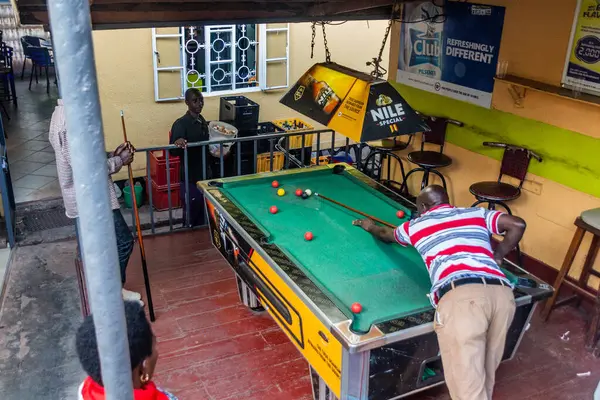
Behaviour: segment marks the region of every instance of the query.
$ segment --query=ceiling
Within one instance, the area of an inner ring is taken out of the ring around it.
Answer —
[[[93,29],[109,29],[147,27],[159,27],[189,25],[199,25],[215,23],[233,24],[244,23],[294,22],[390,19],[394,0],[233,0],[90,0]],[[48,25],[48,16],[46,0],[15,0],[21,25]]]

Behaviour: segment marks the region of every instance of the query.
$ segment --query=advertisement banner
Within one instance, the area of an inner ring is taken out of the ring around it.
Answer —
[[[588,92],[592,94],[600,94],[600,3],[596,0],[579,0],[576,9],[565,65],[563,72],[562,85],[582,92]]]
[[[333,63],[319,63],[310,68],[282,98],[280,102],[285,105],[357,142],[363,142],[407,134],[412,134],[431,130],[389,82],[368,75]]]
[[[505,9],[501,7],[458,2],[448,2],[441,8],[430,2],[422,3],[405,3],[403,7],[403,22],[401,27],[400,48],[396,81],[400,83],[485,107],[490,108],[503,25]]]

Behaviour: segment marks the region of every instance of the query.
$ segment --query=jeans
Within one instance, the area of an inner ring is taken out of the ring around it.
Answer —
[[[120,210],[113,210],[113,215],[115,230],[119,263],[120,267],[121,281],[123,285],[126,280],[126,270],[134,245],[134,241],[133,236]],[[79,236],[80,229],[78,217],[76,220],[76,224],[77,238]],[[82,244],[78,241],[79,252],[81,257],[82,251]]]
[[[189,222],[191,227],[206,225],[205,216],[205,210],[203,193],[194,182],[190,182],[187,184],[181,181],[181,189],[180,193],[183,206],[183,212],[184,222],[186,219],[186,213],[185,196],[186,190],[189,190]]]

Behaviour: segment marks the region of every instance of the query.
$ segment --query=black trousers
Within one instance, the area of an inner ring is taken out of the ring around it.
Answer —
[[[133,250],[134,244],[133,236],[120,210],[113,210],[113,215],[117,245],[119,263],[120,267],[121,281],[123,285],[126,280],[126,269]],[[78,217],[76,220],[76,225],[77,237],[79,237],[80,229]],[[80,240],[78,240],[79,253],[82,260],[83,260]]]

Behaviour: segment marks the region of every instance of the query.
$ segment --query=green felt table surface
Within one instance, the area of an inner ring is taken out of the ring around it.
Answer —
[[[427,294],[430,289],[430,280],[423,261],[414,248],[381,242],[351,222],[361,216],[314,195],[305,200],[293,194],[298,187],[303,190],[307,188],[388,222],[398,225],[410,217],[410,211],[345,171],[341,174],[334,174],[331,169],[318,169],[292,174],[251,179],[242,179],[225,183],[221,189],[226,196],[245,212],[250,219],[264,231],[266,237],[291,258],[336,305],[344,314],[353,319],[352,329],[362,332],[368,331],[371,325],[421,311],[431,307]],[[277,196],[277,190],[271,187],[272,180],[276,178],[287,193],[283,196]],[[363,311],[355,316],[350,309],[355,301],[361,303]],[[407,216],[402,220],[395,215],[398,210],[404,210]],[[313,241],[305,241],[304,234],[309,231],[314,235]],[[275,204],[280,211],[276,214],[271,214],[268,209]]]

